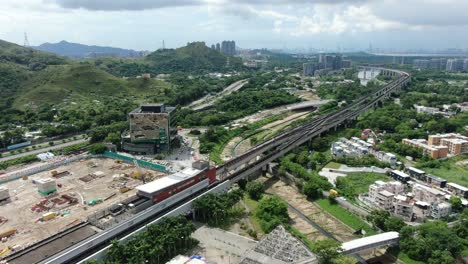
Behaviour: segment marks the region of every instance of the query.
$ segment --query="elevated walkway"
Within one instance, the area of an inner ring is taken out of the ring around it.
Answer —
[[[353,254],[365,250],[376,248],[383,246],[394,245],[398,243],[399,239],[399,232],[387,232],[383,233],[346,242],[342,243],[343,254]]]

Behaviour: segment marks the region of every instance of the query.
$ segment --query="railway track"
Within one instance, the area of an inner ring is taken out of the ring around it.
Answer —
[[[216,190],[216,185],[222,185],[228,182],[234,182],[256,171],[272,161],[277,159],[297,147],[303,144],[312,138],[326,132],[332,128],[354,119],[369,108],[374,107],[376,103],[388,97],[396,89],[400,89],[408,82],[410,77],[407,73],[399,71],[395,71],[400,75],[398,79],[393,81],[374,93],[364,96],[353,104],[346,107],[337,112],[317,117],[297,127],[289,129],[279,135],[256,146],[247,152],[232,159],[217,167],[218,183],[209,187],[207,191],[200,195]],[[119,224],[119,228],[123,230],[117,233],[113,228],[101,232],[81,243],[65,250],[41,262],[42,263],[73,263],[79,260],[80,256],[89,255],[88,252],[94,252],[113,239],[120,237],[124,234],[128,234],[132,230],[139,230],[144,227],[146,223],[150,222],[156,217],[154,213],[148,216],[142,221],[140,218],[144,216],[138,215]],[[192,193],[182,199],[178,200],[177,204],[184,202],[189,198],[193,198]],[[174,204],[164,207],[165,211],[174,208]],[[260,155],[259,159],[250,164],[248,163]],[[155,206],[166,203],[161,202],[154,205]],[[137,216],[140,220],[136,221]],[[112,232],[116,233],[114,236]]]

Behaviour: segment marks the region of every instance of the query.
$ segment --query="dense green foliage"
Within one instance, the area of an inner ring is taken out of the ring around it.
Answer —
[[[239,189],[225,193],[219,194],[208,194],[202,197],[195,200],[193,204],[197,220],[208,223],[209,225],[216,226],[225,225],[229,223],[234,218],[240,214],[243,211],[234,207],[234,205],[238,203],[242,197],[243,192]]]
[[[246,190],[250,198],[254,200],[260,200],[262,197],[264,189],[264,187],[262,183],[258,181],[251,181],[246,184]]]
[[[157,264],[161,263],[165,263],[173,257],[177,255],[185,252],[195,246],[199,242],[190,237],[195,230],[195,226],[183,216],[168,218],[157,224],[147,226],[143,232],[139,233],[133,237],[124,244],[117,241],[112,242],[111,246],[107,252],[105,261],[109,263],[153,263]]]
[[[261,110],[275,107],[296,102],[299,102],[298,98],[284,91],[273,91],[263,89],[259,90],[246,90],[233,93],[216,102],[213,109],[201,112],[196,112],[189,109],[181,109],[180,116],[184,119],[179,122],[185,126],[195,126],[200,125],[204,126],[221,125],[233,120],[249,115]]]
[[[0,170],[8,168],[10,166],[12,166],[20,164],[30,163],[35,161],[39,161],[39,159],[35,156],[37,155],[29,155],[19,158],[13,159],[6,161],[0,162]]]
[[[416,227],[408,226],[401,229],[400,236],[400,247],[409,257],[413,259],[430,263],[454,263],[454,259],[459,255],[466,246],[466,237],[459,237],[455,231],[447,227],[447,223],[436,221],[434,222],[428,222]],[[440,252],[446,252],[450,254],[443,254]],[[447,262],[447,259],[451,260],[453,262]]]
[[[306,183],[310,183],[315,186],[319,186],[319,191],[326,191],[333,187],[332,186],[325,177],[321,176],[315,171],[310,172],[301,164],[297,163],[296,154],[290,154],[281,159],[281,165],[280,172],[285,171],[290,173],[294,176],[302,180],[297,183],[298,187],[302,187]]]
[[[238,70],[242,68],[242,62],[239,58],[229,57],[221,53],[206,46],[204,42],[195,42],[187,44],[187,46],[176,49],[160,49],[148,55],[145,59],[153,70],[159,73],[169,73],[178,71],[183,72],[215,71]],[[229,59],[229,67],[227,62]]]
[[[313,244],[312,249],[318,256],[319,262],[321,264],[351,264],[356,262],[352,257],[347,257],[340,254],[341,249],[341,243],[337,241],[328,239],[318,241]]]
[[[107,149],[107,148],[104,144],[98,143],[94,144],[89,147],[89,152],[92,154],[103,154]]]
[[[260,201],[256,212],[256,216],[260,219],[260,223],[262,230],[266,233],[270,232],[279,225],[284,224],[288,224],[289,220],[287,205],[283,200],[276,196],[264,196]]]
[[[367,219],[373,226],[382,230],[386,232],[393,231],[400,232],[401,229],[406,226],[406,225],[402,219],[400,218],[395,217],[391,216],[389,212],[384,210],[373,210],[367,217]]]
[[[326,99],[334,99],[338,101],[346,101],[348,104],[357,99],[363,96],[361,95],[369,94],[373,91],[377,90],[380,86],[372,82],[368,83],[366,87],[362,85],[357,81],[350,83],[343,83],[323,84],[316,88],[318,94],[321,98]]]

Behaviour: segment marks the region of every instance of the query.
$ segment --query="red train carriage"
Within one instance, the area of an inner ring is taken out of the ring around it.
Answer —
[[[146,197],[153,200],[154,203],[156,203],[166,199],[171,196],[180,192],[208,178],[208,182],[207,186],[210,185],[216,181],[216,168],[211,168],[203,170],[200,170],[192,168],[187,168],[181,171],[140,186],[136,187],[139,196]]]

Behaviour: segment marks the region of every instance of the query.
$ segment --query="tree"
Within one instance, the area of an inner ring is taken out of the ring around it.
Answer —
[[[428,264],[452,264],[456,262],[455,259],[449,252],[445,251],[435,250],[437,251],[432,252],[431,256],[428,260]]]
[[[246,186],[246,190],[250,198],[257,200],[261,199],[261,198],[263,194],[264,187],[262,183],[258,181],[249,181]]]
[[[462,238],[458,237],[456,232],[448,227],[446,222],[435,221],[433,222],[428,222],[416,227],[407,226],[402,228],[400,234],[400,248],[411,258],[417,260],[426,262],[431,258],[437,259],[444,258],[446,257],[435,254],[439,251],[448,252],[454,258],[460,254],[464,247]]]
[[[388,232],[389,231],[393,231],[400,232],[401,229],[406,225],[403,220],[397,217],[391,217],[387,219],[386,219],[384,223],[384,231]]]
[[[367,220],[373,224],[373,226],[382,230],[385,230],[385,221],[390,217],[390,213],[388,211],[382,210],[374,210],[367,216]]]
[[[270,232],[280,224],[285,224],[289,222],[288,207],[286,203],[277,196],[269,196],[261,199],[258,205],[256,213],[257,217],[260,219],[260,223],[262,230],[266,233]]]
[[[464,238],[468,237],[468,208],[465,208],[459,216],[459,220],[458,224],[454,227],[454,230],[458,237]]]
[[[461,211],[463,207],[461,198],[455,196],[451,196],[449,200],[450,204],[451,204],[452,208],[453,211],[457,212]]]
[[[107,148],[104,144],[98,143],[91,145],[89,149],[89,152],[93,154],[103,154],[107,149]]]
[[[120,147],[121,141],[121,139],[119,133],[115,132],[110,132],[104,140],[106,142],[112,143],[118,147]]]
[[[329,239],[327,239],[316,242],[314,246],[314,252],[318,255],[319,261],[320,264],[332,264],[334,260],[339,258],[340,256],[340,249],[341,251],[340,243],[337,241]]]
[[[321,197],[322,193],[322,191],[320,187],[317,183],[312,181],[309,181],[305,183],[302,190],[305,195],[310,199],[317,199]]]

